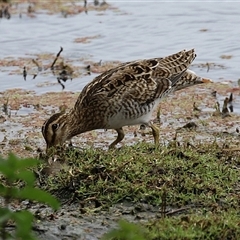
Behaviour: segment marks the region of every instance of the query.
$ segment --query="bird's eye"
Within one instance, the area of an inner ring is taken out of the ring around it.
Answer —
[[[55,131],[58,129],[59,125],[60,124],[53,124],[52,126],[52,130]]]

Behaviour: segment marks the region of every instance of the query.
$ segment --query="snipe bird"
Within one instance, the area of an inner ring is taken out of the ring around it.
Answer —
[[[67,113],[56,113],[47,120],[42,127],[42,133],[45,139],[47,145],[47,149],[53,146],[61,145],[66,141],[79,134],[96,129],[115,129],[118,133],[116,140],[111,143],[109,148],[115,147],[124,137],[123,126],[143,124],[149,126],[152,130],[155,144],[159,144],[159,129],[151,122],[153,112],[163,97],[174,91],[205,82],[210,82],[210,80],[198,76],[188,68],[196,56],[194,49],[188,50],[184,50],[163,58],[157,58],[127,62],[109,70],[96,77],[93,81],[86,85],[80,94],[73,108]]]

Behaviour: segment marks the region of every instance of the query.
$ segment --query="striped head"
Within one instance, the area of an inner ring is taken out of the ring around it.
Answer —
[[[58,146],[56,145],[61,145],[67,140],[70,138],[69,135],[68,126],[67,128],[68,122],[67,118],[68,114],[64,113],[60,112],[62,113],[57,113],[53,115],[47,120],[45,122],[42,127],[42,133],[47,145],[47,150],[51,147]]]

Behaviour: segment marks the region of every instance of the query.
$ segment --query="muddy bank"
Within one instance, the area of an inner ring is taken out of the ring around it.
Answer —
[[[157,112],[155,115],[161,130],[161,144],[165,144],[174,138],[176,135],[179,140],[192,135],[193,141],[216,141],[223,142],[227,139],[232,138],[233,142],[239,142],[239,135],[238,131],[240,122],[239,117],[239,90],[228,84],[223,84],[216,83],[189,88],[184,91],[177,92],[163,101],[160,106],[160,118],[157,119]],[[6,156],[9,151],[12,151],[23,157],[37,155],[37,148],[45,149],[45,145],[44,140],[41,135],[41,127],[45,120],[54,113],[64,109],[67,111],[74,105],[79,93],[66,91],[58,92],[50,92],[39,96],[32,91],[27,91],[20,89],[12,89],[1,93],[0,94],[1,115],[0,134],[1,154]],[[102,148],[106,148],[116,135],[114,131],[97,130],[97,131],[88,132],[74,138],[73,141],[74,145],[81,147],[92,146]],[[150,133],[150,129],[140,130],[138,125],[130,127],[126,127],[126,137],[122,144],[130,145],[143,141],[152,142],[152,138]],[[233,112],[229,112],[225,117],[221,113],[224,99],[229,96],[233,91]],[[189,122],[193,122],[197,125],[193,129],[181,128]],[[216,108],[217,101],[220,105],[220,113]]]

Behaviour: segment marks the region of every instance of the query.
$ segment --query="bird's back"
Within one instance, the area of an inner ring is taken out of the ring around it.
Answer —
[[[196,56],[193,49],[188,51],[184,50],[164,58],[155,58],[124,63],[98,76],[83,89],[75,105],[75,110],[87,109],[88,115],[91,115],[91,117],[98,116],[99,121],[98,125],[101,125],[104,120],[105,124],[103,127],[114,119],[122,119],[118,121],[126,120],[127,126],[129,122],[135,124],[134,119],[138,119],[147,114],[151,113],[154,106],[158,103],[160,99],[170,91],[171,87],[175,85],[180,79],[184,82],[183,76],[187,75],[185,72]]]

